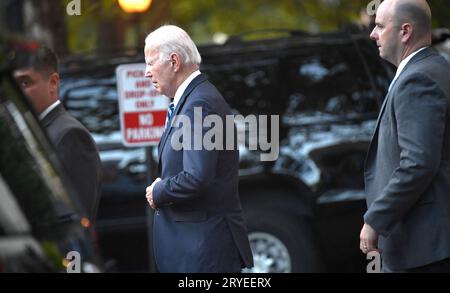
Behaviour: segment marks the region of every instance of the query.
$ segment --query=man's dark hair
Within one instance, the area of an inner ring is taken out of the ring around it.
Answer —
[[[40,47],[37,51],[35,57],[32,62],[31,66],[42,75],[47,78],[52,74],[54,73],[58,73],[59,69],[59,64],[58,59],[56,55],[53,51],[46,47]]]

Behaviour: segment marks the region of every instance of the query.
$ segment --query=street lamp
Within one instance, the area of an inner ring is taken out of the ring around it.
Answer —
[[[123,11],[124,10],[127,13],[132,14],[132,19],[135,30],[136,45],[139,46],[140,41],[141,37],[140,24],[140,15],[146,11],[148,10],[152,3],[152,0],[118,0],[119,5]]]
[[[127,13],[141,13],[147,11],[152,3],[152,0],[118,0],[119,6]]]

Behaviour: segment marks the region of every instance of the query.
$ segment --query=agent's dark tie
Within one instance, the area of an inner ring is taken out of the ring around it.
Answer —
[[[174,104],[175,103],[171,102],[168,109],[167,113],[166,122],[166,129],[167,129],[170,123],[170,120],[173,114],[174,110]]]

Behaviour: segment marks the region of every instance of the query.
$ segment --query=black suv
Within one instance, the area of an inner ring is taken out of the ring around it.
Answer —
[[[363,187],[363,164],[379,109],[394,73],[393,68],[379,58],[376,44],[370,40],[367,33],[342,32],[312,35],[296,31],[284,31],[281,38],[247,41],[244,35],[231,38],[223,45],[210,45],[198,47],[204,60],[201,69],[218,88],[237,115],[280,115],[280,151],[278,159],[272,162],[260,162],[260,151],[250,151],[245,145],[240,148],[240,193],[255,261],[254,272],[364,272],[367,262],[359,250],[359,236],[365,204]],[[149,181],[146,177],[145,148],[125,148],[121,143],[115,70],[118,65],[144,62],[142,51],[131,51],[118,55],[84,55],[65,60],[62,78],[61,98],[66,108],[91,131],[98,145],[104,169],[103,188],[97,223],[100,244],[104,257],[114,260],[118,271],[152,271],[151,232],[152,219],[144,195]],[[247,131],[246,125],[236,125],[242,131]],[[150,151],[156,160],[156,149]]]
[[[94,239],[94,232],[85,214],[81,209],[73,190],[61,170],[58,159],[30,105],[21,92],[12,75],[12,71],[15,65],[19,65],[13,57],[20,49],[27,50],[27,56],[32,56],[36,44],[10,43],[0,37],[0,205],[0,272],[100,272],[101,265]]]

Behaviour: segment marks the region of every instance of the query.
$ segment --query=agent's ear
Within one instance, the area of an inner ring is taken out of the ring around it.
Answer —
[[[413,25],[409,23],[404,23],[401,27],[401,39],[403,43],[405,43],[409,41],[411,39],[414,29]]]
[[[49,80],[48,85],[50,94],[54,97],[57,97],[59,92],[60,78],[58,73],[52,73],[49,78]]]

